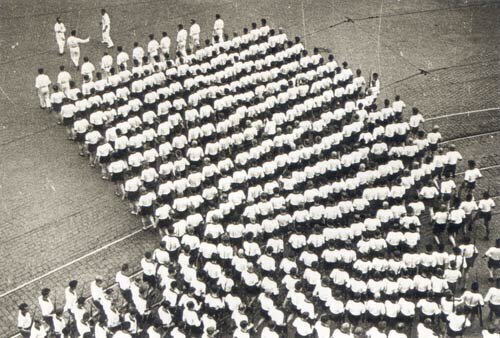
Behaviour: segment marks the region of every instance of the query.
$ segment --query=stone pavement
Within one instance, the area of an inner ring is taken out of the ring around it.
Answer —
[[[69,30],[77,27],[83,37],[90,35],[93,41],[82,47],[82,56],[87,54],[96,65],[104,49],[99,43],[99,6],[89,2],[70,0],[64,2],[64,9],[58,0],[35,2],[24,0],[6,0],[1,3],[0,26],[0,72],[0,159],[0,269],[4,276],[0,281],[0,294],[97,249],[140,228],[139,220],[129,214],[126,205],[114,196],[112,183],[101,181],[98,171],[89,168],[85,160],[78,156],[76,146],[65,138],[64,129],[55,125],[53,116],[39,110],[32,87],[37,68],[43,65],[54,80],[60,63],[72,70],[68,55],[58,58],[51,28],[56,15],[61,15]],[[166,29],[172,36],[178,22],[188,23],[190,17],[198,18],[204,36],[210,30],[214,13],[221,12],[229,32],[266,16],[271,26],[285,28],[290,36],[303,35],[308,49],[316,46],[331,50],[339,61],[346,60],[355,68],[361,68],[368,78],[370,72],[380,72],[382,79],[382,99],[399,93],[409,106],[417,105],[427,117],[448,113],[500,106],[498,57],[500,32],[496,20],[500,12],[498,3],[491,1],[454,1],[424,0],[416,2],[374,1],[279,0],[266,2],[256,1],[194,1],[189,3],[157,1],[128,1],[111,0],[106,3],[113,24],[112,35],[116,45],[122,44],[129,50],[134,40],[145,43],[150,32],[159,33]],[[152,231],[136,235],[0,299],[0,338],[15,332],[16,304],[24,300],[37,309],[36,298],[41,287],[52,287],[60,305],[63,289],[68,280],[75,278],[81,281],[83,290],[88,291],[88,284],[96,274],[101,274],[111,283],[115,273],[124,261],[136,268],[143,252],[156,246],[158,238]],[[441,126],[446,137],[462,137],[488,131],[500,130],[498,110],[484,114],[436,121]],[[481,166],[496,165],[500,154],[498,135],[455,142],[466,158],[478,158]],[[486,171],[481,187],[490,186],[493,194],[500,195],[500,186],[497,179],[500,169]],[[435,71],[426,76],[416,75],[420,68]],[[354,19],[355,23],[344,23],[330,27],[345,20],[346,16]]]

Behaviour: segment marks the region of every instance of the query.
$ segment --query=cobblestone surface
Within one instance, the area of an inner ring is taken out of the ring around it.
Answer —
[[[498,57],[500,32],[497,20],[500,10],[496,1],[442,1],[436,0],[406,1],[333,1],[319,0],[233,1],[197,0],[188,2],[148,0],[140,1],[108,0],[106,4],[112,20],[112,34],[115,44],[130,49],[133,41],[146,42],[148,33],[166,30],[173,35],[177,24],[196,17],[204,33],[210,30],[214,14],[219,11],[225,19],[227,31],[237,30],[265,16],[271,26],[286,28],[289,36],[302,35],[309,50],[316,45],[326,52],[332,51],[339,61],[348,60],[353,68],[361,68],[367,78],[371,72],[380,72],[382,80],[382,100],[400,94],[409,106],[416,105],[429,117],[445,114],[500,106]],[[60,14],[69,30],[77,28],[81,37],[91,36],[91,43],[82,46],[82,55],[88,55],[97,66],[104,49],[99,43],[99,3],[68,0],[63,3],[55,0],[36,2],[25,0],[5,0],[0,3],[0,112],[0,225],[0,269],[5,277],[0,280],[0,294],[107,244],[140,228],[139,220],[129,214],[126,205],[114,197],[112,184],[101,180],[98,171],[89,168],[85,160],[78,156],[76,146],[65,138],[64,129],[55,125],[53,117],[40,111],[32,87],[37,68],[43,66],[54,81],[59,65],[63,64],[75,74],[67,55],[58,58],[52,30],[55,17]],[[122,262],[129,262],[135,269],[144,250],[156,246],[157,236],[149,232],[139,234],[57,272],[29,286],[0,299],[0,337],[6,337],[15,332],[15,307],[21,300],[36,305],[36,296],[43,285],[52,288],[61,302],[64,283],[73,278],[79,279],[86,294],[89,282],[98,272],[110,281]],[[500,130],[499,111],[438,120],[445,138],[464,137],[484,132]],[[498,134],[454,142],[466,159],[475,157],[481,166],[497,165],[499,160]],[[488,186],[493,195],[500,195],[499,168],[486,171],[477,192]],[[434,70],[427,76],[417,75],[419,68]],[[484,261],[478,267],[480,281],[484,281]],[[346,17],[354,18],[354,23],[341,23]],[[498,230],[498,217],[493,223]]]

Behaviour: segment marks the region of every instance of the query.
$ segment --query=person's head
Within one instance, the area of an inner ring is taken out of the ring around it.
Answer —
[[[103,16],[106,12],[106,11],[103,7],[103,9],[101,9],[101,13]]]
[[[23,314],[26,314],[28,312],[28,308],[29,308],[27,303],[22,303],[18,305],[18,307],[19,311]]]
[[[57,17],[56,20],[57,23],[61,23],[61,21],[60,17]]]
[[[220,14],[215,14],[215,18],[218,19],[222,18],[221,17]]]
[[[46,298],[47,297],[50,295],[51,290],[48,288],[43,288],[41,291],[41,293],[42,297]]]
[[[154,40],[154,34],[150,34],[149,37],[150,40]]]
[[[71,33],[72,36],[76,36],[76,30],[72,30]]]
[[[178,30],[180,31],[184,29],[182,28],[184,28],[182,24],[178,24]]]
[[[103,282],[103,277],[99,275],[95,277],[95,282],[97,285],[101,285]]]
[[[73,290],[76,289],[77,285],[78,285],[78,281],[76,280],[71,280],[68,284],[69,288]]]
[[[193,25],[197,22],[196,21],[195,19],[191,19],[191,25]]]
[[[44,69],[43,68],[39,68],[38,70],[38,74],[44,74]]]
[[[471,291],[476,292],[480,291],[479,290],[479,283],[477,282],[473,282],[471,285]]]

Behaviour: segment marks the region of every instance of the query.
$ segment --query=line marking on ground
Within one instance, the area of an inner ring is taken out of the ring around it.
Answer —
[[[48,272],[33,279],[18,286],[1,294],[0,295],[0,299],[10,294],[27,286],[36,282],[57,272],[65,268],[86,258],[104,250],[133,236],[144,231],[141,229],[133,232],[114,241],[107,244],[84,255],[77,258],[54,269]]]
[[[479,168],[481,172],[482,171],[486,171],[492,169],[498,168],[500,167],[500,163],[499,165],[495,165]],[[460,172],[455,175],[463,175],[466,173],[464,172]]]
[[[0,90],[9,102],[13,105],[15,105],[15,104],[10,98],[1,86],[0,85]]]
[[[307,49],[306,34],[306,24],[305,15],[304,0],[301,0],[301,5],[302,21],[303,39],[303,44],[305,49]]]
[[[486,136],[494,135],[500,133],[500,129],[496,131],[490,132],[472,135],[471,136],[461,137],[450,139],[439,143],[442,144],[446,144],[452,142],[470,139],[479,137]]]
[[[429,118],[426,119],[426,122],[445,118],[463,115],[483,112],[495,110],[500,110],[500,107],[494,107],[492,108],[488,108],[479,110],[475,110],[462,112],[454,113],[443,115],[438,116]]]

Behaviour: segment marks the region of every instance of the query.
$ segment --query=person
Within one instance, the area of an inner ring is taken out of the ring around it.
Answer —
[[[155,40],[154,34],[150,34],[149,37],[150,41],[148,42],[147,49],[149,56],[150,60],[153,61],[158,54],[159,48],[160,50],[160,45],[156,39]]]
[[[481,335],[482,333],[482,338],[500,338],[500,334],[497,329],[496,329],[494,324],[492,324],[488,326],[488,328],[482,330]]]
[[[433,323],[431,318],[427,318],[422,322],[420,322],[417,326],[417,337],[420,338],[439,338],[440,336],[432,327]]]
[[[189,31],[189,39],[190,37],[189,43],[189,47],[192,51],[196,51],[200,46],[200,27],[198,23],[197,23],[195,19],[191,19],[191,25]]]
[[[171,41],[170,37],[169,37],[167,32],[162,32],[162,37],[160,41],[160,46],[161,52],[164,58],[168,58],[167,57],[170,53],[170,49]]]
[[[482,199],[478,203],[478,207],[479,211],[474,218],[474,221],[479,218],[483,219],[484,225],[486,232],[484,239],[489,241],[490,229],[489,225],[492,217],[492,209],[496,207],[494,200],[490,197],[489,192],[483,192]]]
[[[186,55],[187,33],[182,24],[178,24],[178,31],[176,40],[177,46],[177,52],[180,52],[182,56]]]
[[[71,60],[77,69],[78,71],[80,68],[79,64],[80,54],[80,49],[79,44],[84,43],[88,43],[90,40],[89,36],[85,39],[78,38],[76,35],[76,30],[72,30],[71,33],[70,38],[69,36],[66,42],[66,43],[69,48]]]
[[[44,75],[44,71],[43,67],[38,69],[38,74],[35,80],[35,87],[37,90],[38,95],[41,109],[49,108],[51,107],[50,92],[49,86],[50,86],[52,82],[51,81],[49,77],[45,74]]]
[[[19,331],[23,338],[29,338],[30,336],[31,327],[33,323],[31,315],[29,311],[29,306],[25,303],[21,303],[18,307],[17,327]]]
[[[213,30],[213,42],[215,41],[215,37],[218,37],[218,42],[223,42],[224,40],[224,22],[221,18],[220,14],[216,14],[215,16],[215,20]]]
[[[66,41],[65,32],[66,32],[66,28],[64,24],[60,19],[60,17],[57,17],[56,20],[54,27],[56,41],[59,49],[59,55],[63,55],[64,53],[64,49]]]
[[[105,9],[101,9],[101,17],[102,37],[102,43],[105,43],[107,46],[107,48],[112,48],[114,45],[112,39],[111,41],[110,32],[110,19],[108,14]]]
[[[65,304],[63,310],[65,312],[71,315],[74,315],[74,309],[77,305],[77,301],[78,297],[76,290],[78,284],[78,280],[71,280],[68,284],[68,285],[65,289]]]
[[[463,307],[458,307],[455,313],[452,313],[447,316],[447,333],[449,337],[463,337],[464,332],[467,327],[471,326],[471,321],[466,317],[465,311]]]
[[[460,300],[463,301],[465,308],[470,316],[470,321],[473,322],[476,316],[480,316],[479,317],[480,326],[483,327],[482,308],[485,304],[484,299],[481,293],[479,293],[479,283],[473,282],[470,290],[465,291]]]
[[[488,321],[492,321],[494,316],[496,321],[500,316],[500,278],[496,278],[495,286],[489,288],[489,289],[484,299],[484,302],[488,304],[489,308],[489,312]]]
[[[372,95],[378,95],[380,92],[380,82],[378,73],[373,73],[372,76],[370,83],[370,87],[369,90],[371,90]]]
[[[484,257],[489,259],[488,260],[487,265],[489,273],[489,280],[493,282],[496,270],[500,269],[500,239],[499,237],[496,241],[495,246],[490,248],[485,252]]]
[[[59,86],[59,89],[66,95],[67,95],[69,90],[70,90],[70,81],[72,80],[71,75],[70,73],[66,71],[64,65],[60,65],[60,71],[57,77],[57,82]]]
[[[51,290],[48,288],[44,288],[41,290],[41,294],[38,298],[39,306],[40,306],[40,310],[43,320],[46,322],[52,331],[54,327],[52,315],[54,314],[55,308],[53,303],[51,299],[49,298]]]

